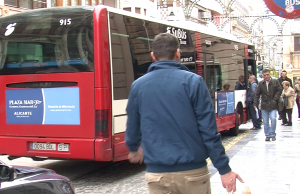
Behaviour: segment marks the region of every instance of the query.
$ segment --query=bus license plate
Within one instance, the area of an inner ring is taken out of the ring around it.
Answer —
[[[69,151],[69,144],[68,144],[60,143],[62,144],[58,144],[58,151],[62,151],[67,152]]]
[[[51,150],[56,151],[56,144],[50,143],[31,143],[31,149],[34,150]]]

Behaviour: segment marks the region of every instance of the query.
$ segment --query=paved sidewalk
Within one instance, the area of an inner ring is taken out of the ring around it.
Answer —
[[[252,194],[300,194],[300,135],[300,120],[296,111],[297,107],[294,107],[293,116],[293,126],[282,126],[280,121],[278,119],[276,132],[277,134],[277,140],[274,142],[265,142],[264,130],[252,131],[243,139],[232,147],[232,148],[227,152],[230,158],[230,150],[239,150],[230,159],[230,165],[235,172],[238,172],[245,182],[245,183],[250,189]],[[219,174],[215,173],[211,178],[212,194],[226,194],[227,192],[222,186]],[[238,183],[238,190],[237,194],[241,194],[242,190],[243,184]]]

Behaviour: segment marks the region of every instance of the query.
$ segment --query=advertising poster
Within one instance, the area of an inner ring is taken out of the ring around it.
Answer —
[[[80,123],[79,87],[73,87],[71,88],[52,88],[30,89],[10,89],[6,90],[6,110],[7,124],[26,124],[63,125],[79,125]]]
[[[233,114],[234,112],[234,104],[235,106],[234,99],[234,92],[222,92],[217,94],[217,111],[218,117],[224,116],[229,114]]]
[[[234,112],[235,107],[234,98],[234,92],[226,92],[227,98],[227,109],[226,114],[233,114]]]

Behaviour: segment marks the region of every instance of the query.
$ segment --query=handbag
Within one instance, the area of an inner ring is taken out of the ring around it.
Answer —
[[[283,105],[284,107],[288,106],[288,98],[287,97],[283,97]]]
[[[284,108],[284,104],[283,99],[280,95],[280,97],[278,101],[278,111],[281,112]]]

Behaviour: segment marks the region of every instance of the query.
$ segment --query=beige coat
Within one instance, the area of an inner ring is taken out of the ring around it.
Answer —
[[[288,106],[286,106],[286,109],[292,109],[294,105],[295,97],[295,93],[293,88],[289,87],[289,88],[285,90],[286,89],[283,89],[282,94],[282,95],[284,94],[287,98],[288,96]]]

